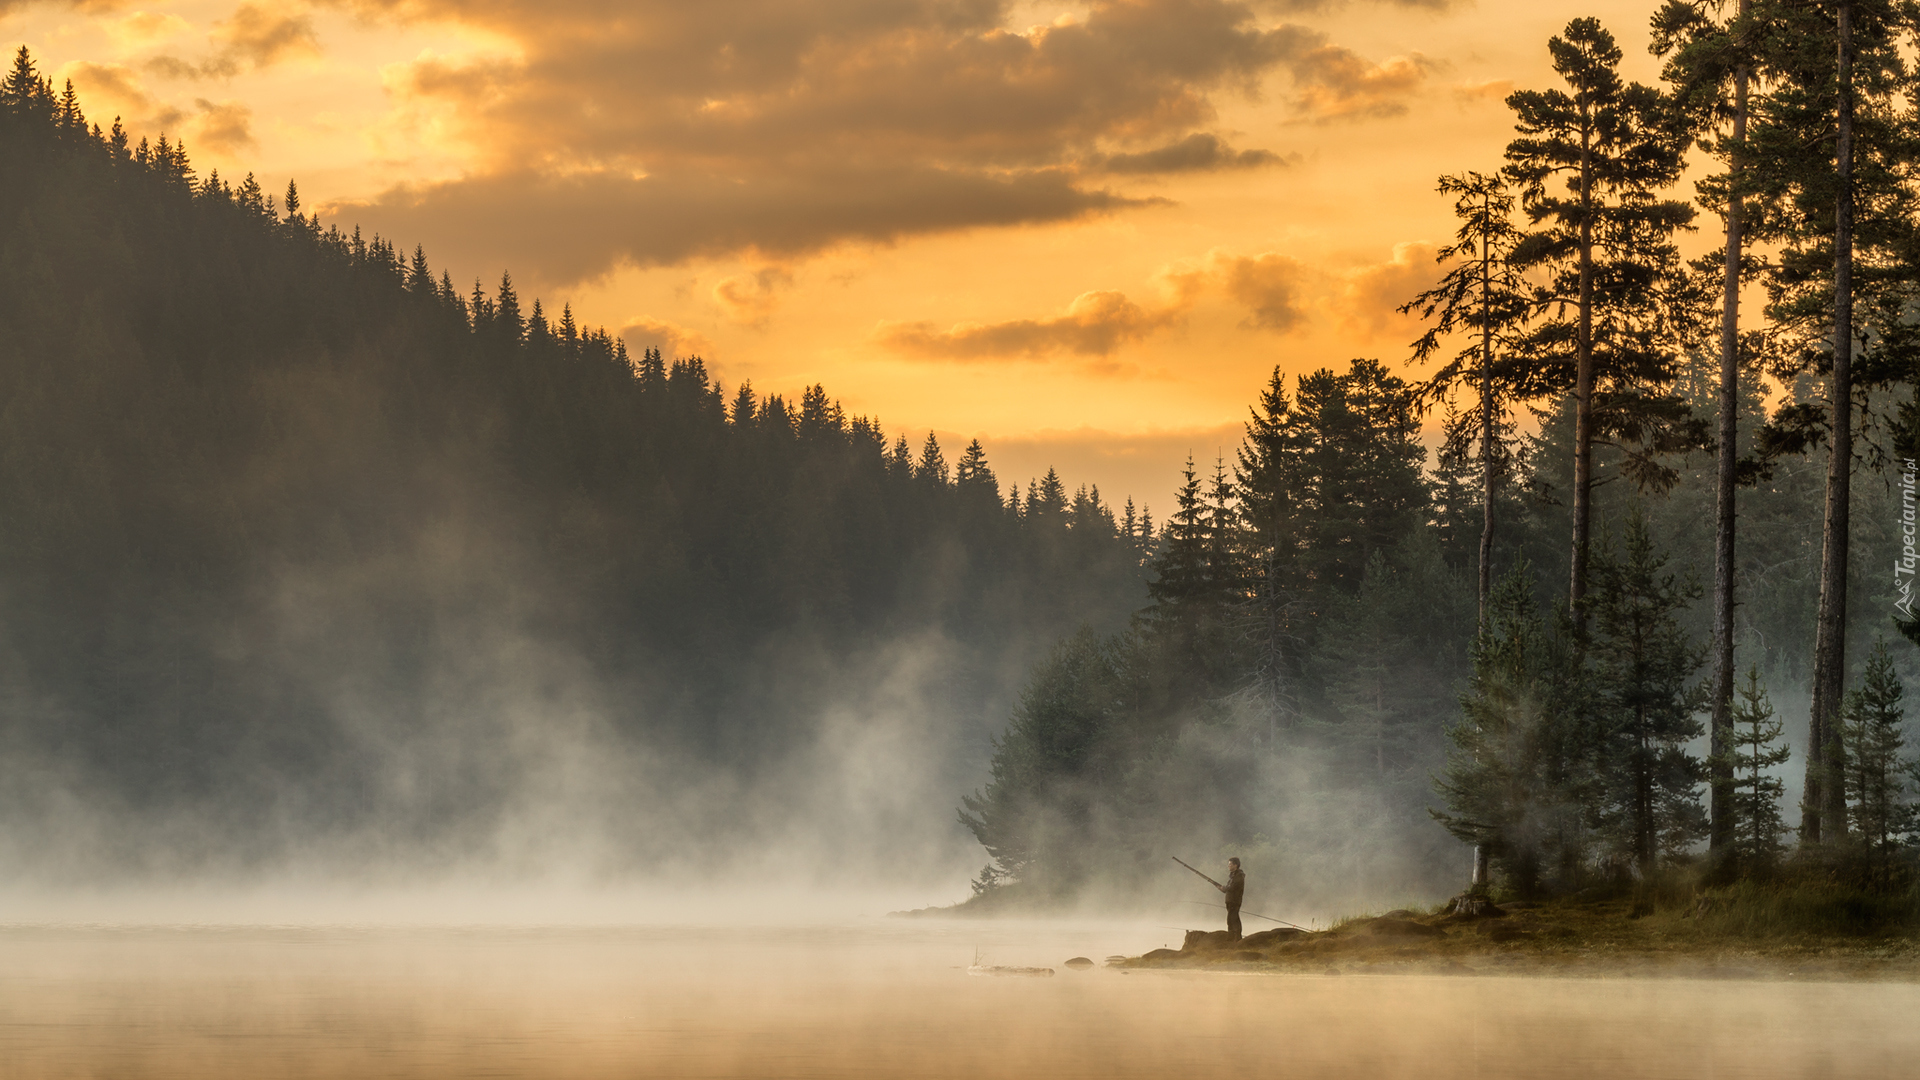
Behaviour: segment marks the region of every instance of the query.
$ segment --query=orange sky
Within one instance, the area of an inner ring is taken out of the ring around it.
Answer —
[[[306,205],[425,250],[464,287],[510,267],[522,292],[624,333],[630,345],[705,356],[724,382],[792,395],[818,380],[852,412],[880,415],[889,430],[938,431],[952,459],[968,437],[981,437],[1003,482],[1057,465],[1069,480],[1164,508],[1184,455],[1230,454],[1247,405],[1276,364],[1291,373],[1371,355],[1402,363],[1415,328],[1391,309],[1433,278],[1432,250],[1453,228],[1433,181],[1442,172],[1496,168],[1511,125],[1501,99],[1508,88],[1551,83],[1544,41],[1575,15],[1597,14],[1621,40],[1630,76],[1651,80],[1657,65],[1645,52],[1650,0],[1579,4],[1480,1],[1147,0],[1011,3],[988,0],[270,0],[0,1],[0,42],[28,44],[46,73],[73,80],[91,118],[123,116],[136,135],[183,135],[197,166],[236,180],[250,169],[274,192],[296,177]]]

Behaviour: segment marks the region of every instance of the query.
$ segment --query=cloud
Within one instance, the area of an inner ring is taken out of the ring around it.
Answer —
[[[777,303],[776,291],[793,283],[792,274],[782,267],[770,266],[751,272],[728,277],[716,284],[711,295],[729,320],[739,325],[757,329],[765,326]]]
[[[1517,87],[1512,79],[1496,79],[1472,84],[1463,84],[1455,87],[1453,91],[1457,99],[1464,103],[1487,101],[1503,102]]]
[[[85,111],[91,116],[115,116],[124,119],[129,126],[151,127],[162,131],[177,130],[186,117],[184,112],[157,99],[148,92],[137,75],[124,65],[78,61],[64,64],[57,73],[56,82],[71,78]]]
[[[619,336],[628,343],[629,350],[636,353],[646,348],[659,348],[668,359],[698,356],[711,359],[713,355],[713,344],[702,334],[669,322],[646,316],[635,316],[620,330]]]
[[[1251,168],[1285,163],[1281,156],[1263,149],[1235,151],[1215,134],[1197,132],[1176,142],[1143,152],[1114,154],[1095,159],[1094,165],[1099,171],[1116,174],[1161,174],[1181,172],[1214,171]]]
[[[338,203],[326,209],[386,234],[419,237],[442,258],[532,267],[548,281],[567,282],[594,278],[622,265],[666,266],[695,257],[747,252],[776,260],[808,255],[847,241],[887,244],[907,235],[1076,219],[1159,202],[1076,187],[1066,173],[1050,170],[1000,174],[914,166],[874,167],[808,161],[783,175],[665,174],[637,178],[603,171],[565,176],[519,171],[418,188],[397,188],[369,203]]]
[[[1063,353],[1085,356],[1108,356],[1122,345],[1138,340],[1184,315],[1184,307],[1176,306],[1150,312],[1116,291],[1096,291],[1080,294],[1060,316],[993,323],[961,323],[943,331],[930,322],[882,323],[874,337],[888,348],[922,357],[960,360],[1025,358],[1032,359]]]
[[[1158,274],[1163,286],[1188,303],[1207,292],[1220,292],[1248,311],[1247,326],[1282,333],[1295,329],[1305,320],[1307,295],[1319,275],[1294,258],[1274,251],[1242,256],[1217,248],[1200,260],[1176,262]]]
[[[85,14],[109,14],[124,8],[135,0],[69,0],[64,6]],[[24,8],[40,1],[38,0],[0,0],[0,17],[5,15],[16,9]]]
[[[1345,48],[1329,44],[1314,49],[1295,66],[1299,81],[1297,104],[1303,116],[1314,123],[1395,116],[1406,112],[1407,103],[1421,88],[1435,64],[1419,54],[1391,58],[1376,65]]]
[[[286,10],[243,2],[228,19],[215,24],[208,40],[217,48],[211,57],[196,63],[165,54],[148,60],[146,69],[167,78],[198,80],[209,78],[229,78],[245,70],[261,70],[288,59],[320,55],[321,50],[311,16],[302,9]]]
[[[1417,241],[1397,244],[1389,261],[1360,267],[1345,274],[1335,300],[1343,325],[1350,333],[1371,337],[1396,328],[1407,329],[1416,324],[1412,317],[1399,314],[1396,309],[1436,282],[1440,272],[1435,260],[1437,249],[1432,243]]]
[[[994,322],[962,322],[943,329],[933,321],[883,322],[874,331],[874,340],[895,352],[931,359],[968,360],[1001,359],[1039,359],[1062,354],[1103,358],[1185,318],[1201,298],[1220,294],[1248,312],[1244,326],[1286,334],[1304,324],[1311,293],[1326,277],[1289,256],[1273,252],[1242,255],[1216,249],[1201,259],[1181,261],[1162,269],[1155,279],[1165,299],[1150,307],[1134,302],[1121,292],[1101,289],[1080,294],[1061,315]]]
[[[1211,260],[1213,272],[1219,277],[1227,294],[1247,309],[1251,325],[1276,332],[1287,332],[1297,327],[1305,317],[1302,293],[1310,275],[1302,263],[1288,256],[1270,252],[1252,256],[1228,256],[1216,254]]]
[[[807,254],[835,246],[962,228],[1047,224],[1151,203],[1098,189],[1097,177],[1268,165],[1279,159],[1268,150],[1234,150],[1210,132],[1223,96],[1258,96],[1270,80],[1291,77],[1322,121],[1378,113],[1417,82],[1418,63],[1395,60],[1376,71],[1311,27],[1264,24],[1246,0],[1091,0],[1081,16],[1019,31],[1008,27],[1004,0],[581,0],[563,5],[525,0],[336,0],[364,19],[454,22],[505,43],[493,51],[460,56],[425,55],[385,71],[395,130],[432,131],[469,159],[467,176],[431,187],[391,191],[366,205],[386,219],[383,232],[488,235],[504,191],[522,198],[512,214],[544,223],[548,233],[515,264],[555,282],[625,264],[658,265],[706,255]],[[905,206],[891,189],[892,178],[946,193],[925,213]],[[555,201],[606,195],[590,215]]]
[[[215,103],[205,99],[195,99],[201,114],[192,123],[192,133],[198,145],[219,154],[232,155],[256,145],[250,132],[251,110],[238,102]]]
[[[124,47],[138,47],[169,39],[191,31],[191,24],[176,14],[137,11],[106,25],[107,33]]]

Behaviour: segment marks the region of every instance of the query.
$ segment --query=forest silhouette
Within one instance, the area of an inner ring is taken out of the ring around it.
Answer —
[[[283,199],[194,170],[182,145],[87,124],[69,87],[57,94],[20,49],[0,108],[0,448],[0,603],[6,692],[0,723],[12,777],[0,799],[24,849],[76,807],[114,821],[93,856],[126,866],[269,861],[324,838],[374,831],[456,853],[510,803],[517,772],[504,723],[471,688],[521,677],[510,669],[525,641],[569,664],[553,707],[584,686],[611,740],[725,779],[733,811],[691,821],[672,845],[737,838],[781,770],[820,735],[821,715],[876,675],[861,659],[916,641],[938,653],[930,724],[985,736],[1033,652],[1084,623],[1114,629],[1143,598],[1141,563],[1151,522],[1049,474],[1004,492],[977,441],[949,461],[936,439],[888,441],[877,418],[850,416],[817,384],[793,399],[718,384],[698,357],[667,358],[519,298],[510,280],[467,292],[385,239],[320,227],[289,183]],[[635,859],[670,841],[638,823],[614,846]],[[184,814],[205,827],[157,844],[144,825]],[[663,793],[629,792],[629,814]],[[43,846],[25,862],[67,859]]]

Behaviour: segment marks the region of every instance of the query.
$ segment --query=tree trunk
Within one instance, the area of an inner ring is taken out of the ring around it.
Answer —
[[[1590,526],[1591,465],[1592,451],[1593,335],[1592,326],[1593,288],[1592,248],[1593,244],[1592,212],[1591,123],[1583,123],[1579,187],[1582,210],[1580,227],[1578,325],[1576,338],[1575,451],[1572,502],[1572,542],[1569,593],[1569,604],[1577,627],[1584,627],[1585,619],[1581,603],[1585,593]]]
[[[1493,345],[1490,301],[1492,252],[1484,232],[1481,238],[1482,289],[1481,302],[1482,335],[1481,350],[1481,450],[1483,520],[1478,555],[1478,628],[1483,635],[1489,628],[1489,604],[1491,585],[1493,539],[1495,525],[1494,426],[1494,404],[1492,386]],[[1484,890],[1489,883],[1490,859],[1484,845],[1475,845],[1471,886]],[[1491,204],[1491,195],[1483,200],[1483,217]]]
[[[1481,413],[1481,453],[1483,512],[1483,525],[1478,554],[1478,603],[1480,628],[1484,632],[1487,626],[1491,582],[1493,537],[1495,524],[1494,429],[1494,405],[1492,385],[1493,348],[1490,303],[1491,284],[1490,275],[1492,256],[1483,235],[1481,256],[1482,274]]]
[[[1711,829],[1709,850],[1714,862],[1725,856],[1734,842],[1733,767],[1727,756],[1733,747],[1732,708],[1735,681],[1734,650],[1736,503],[1736,473],[1739,398],[1739,296],[1744,202],[1738,192],[1740,161],[1738,145],[1746,137],[1749,70],[1743,65],[1735,73],[1732,139],[1736,145],[1730,171],[1734,174],[1726,211],[1726,236],[1719,392],[1718,453],[1716,488],[1716,539],[1713,642],[1715,669],[1709,772]],[[1737,17],[1746,16],[1750,0],[1741,0]]]
[[[1834,254],[1833,364],[1830,394],[1831,426],[1807,761],[1802,829],[1804,843],[1835,843],[1846,835],[1844,756],[1838,712],[1845,683],[1845,630],[1851,470],[1851,397],[1850,366],[1853,337],[1851,284],[1853,217],[1853,97],[1851,83],[1851,4],[1842,2],[1838,10],[1836,170],[1837,184]]]

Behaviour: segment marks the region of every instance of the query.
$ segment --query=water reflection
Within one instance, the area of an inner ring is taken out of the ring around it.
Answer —
[[[1182,972],[1069,971],[1062,960],[1155,948],[1173,932],[1135,925],[959,924],[875,920],[871,925],[784,929],[16,929],[0,930],[0,1073],[8,1077],[968,1077],[1419,1077],[1881,1077],[1909,1075],[1920,1055],[1920,989],[1908,984],[1270,975]],[[991,964],[1054,966],[1053,979],[968,977],[975,956]]]

